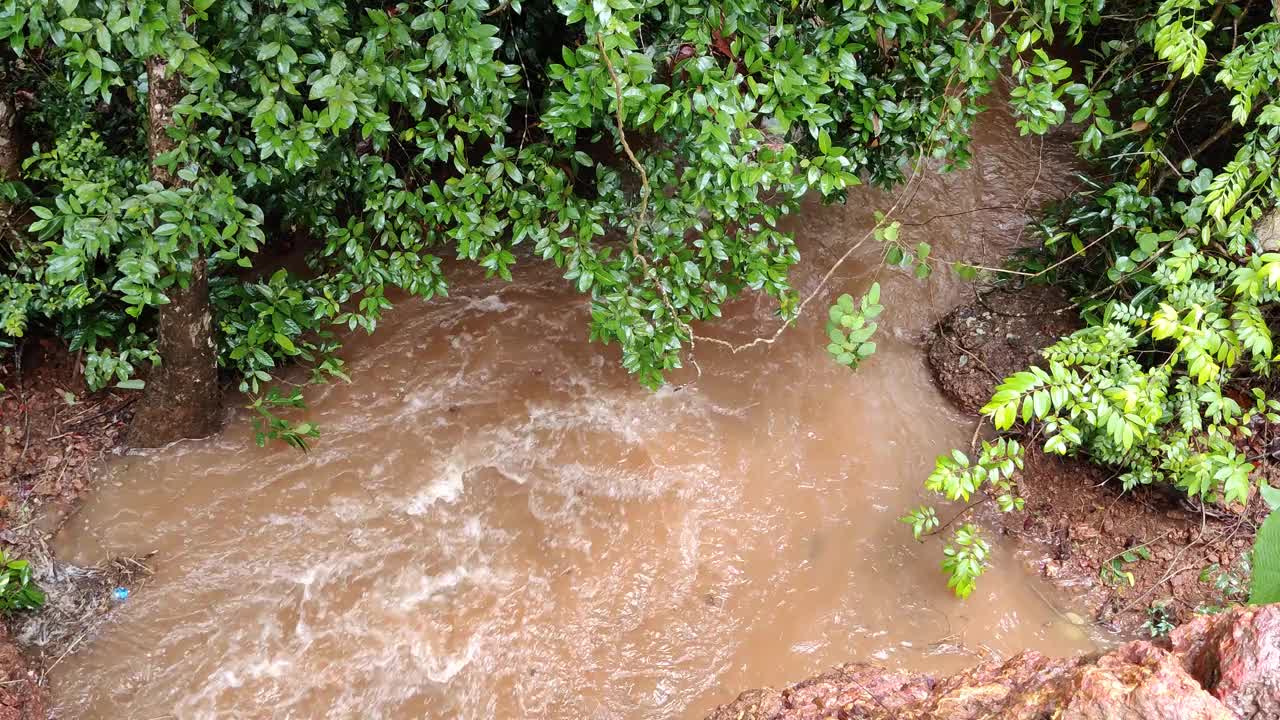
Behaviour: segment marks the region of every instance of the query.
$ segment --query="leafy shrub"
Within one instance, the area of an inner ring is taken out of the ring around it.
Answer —
[[[287,395],[267,392],[272,372],[283,363],[308,363],[323,378],[343,375],[334,355],[337,329],[375,330],[394,287],[426,299],[448,291],[441,257],[451,253],[503,278],[532,256],[554,263],[591,304],[591,339],[620,345],[623,365],[647,386],[657,386],[693,341],[691,322],[718,318],[724,303],[748,290],[776,297],[781,318],[793,319],[798,300],[787,278],[800,253],[780,223],[811,191],[835,202],[860,181],[889,185],[901,180],[907,162],[924,155],[965,163],[972,121],[1015,42],[986,3],[907,0],[887,6],[872,0],[695,2],[691,0],[436,0],[394,4],[333,0],[198,0],[187,5],[150,0],[9,0],[0,3],[0,50],[13,68],[3,91],[28,99],[20,122],[31,149],[19,178],[0,187],[33,215],[0,271],[0,329],[16,338],[36,329],[60,333],[84,353],[90,386],[137,387],[141,369],[158,361],[154,319],[172,287],[185,285],[196,257],[208,258],[218,362],[253,399],[268,437],[288,431],[271,412]],[[152,180],[146,133],[147,63],[155,59],[180,75],[187,94],[173,109],[175,148],[156,159],[181,179],[174,188]],[[280,255],[292,243],[305,251],[306,267],[284,272]],[[1051,110],[1053,99],[1023,98],[1028,114]]]
[[[1126,568],[1131,565],[1140,561],[1153,559],[1149,549],[1144,545],[1139,545],[1125,550],[1105,561],[1102,565],[1099,572],[1100,577],[1103,582],[1110,585],[1117,585],[1126,584],[1131,587],[1136,583],[1132,572]]]
[[[883,306],[879,305],[880,288],[878,283],[874,283],[856,306],[851,296],[846,294],[839,297],[836,304],[830,308],[827,332],[830,342],[827,349],[837,363],[856,369],[860,363],[875,352],[876,344],[871,339],[877,328],[877,323],[871,321],[883,311]]]
[[[1147,609],[1148,620],[1143,624],[1143,629],[1147,631],[1150,638],[1158,638],[1167,636],[1176,627],[1166,607],[1158,605],[1155,605]]]
[[[1257,470],[1247,448],[1259,423],[1280,422],[1280,402],[1267,396],[1276,359],[1271,326],[1280,298],[1280,226],[1270,214],[1280,196],[1280,102],[1274,90],[1280,80],[1280,20],[1265,3],[1153,0],[1112,8],[1101,2],[1066,1],[1035,8],[1015,6],[1000,27],[1016,41],[1011,52],[1012,104],[1023,132],[1043,132],[1069,118],[1079,133],[1076,146],[1090,167],[1086,188],[1048,210],[1033,226],[1043,242],[1043,252],[1026,254],[1012,275],[1025,281],[1058,283],[1072,289],[1085,326],[1044,350],[1044,364],[1006,377],[982,411],[998,430],[1025,429],[1046,452],[1079,456],[1114,469],[1123,488],[1167,483],[1204,502],[1246,503],[1257,484]],[[977,494],[1008,512],[1022,508],[1007,474],[980,474],[957,457],[942,456],[925,487],[954,502]],[[956,563],[953,549],[974,544],[975,527],[956,528],[944,565],[958,593],[967,594],[982,565]],[[933,508],[924,506],[903,517],[918,537],[944,527]],[[1054,39],[1082,44],[1085,56],[1075,68],[1049,54]],[[895,239],[889,264],[898,264],[905,253]],[[1000,461],[1019,467],[1020,446]]]
[[[1165,1],[1141,6],[1138,22],[1121,42],[1106,43],[1084,67],[1083,80],[1060,86],[1078,105],[1074,121],[1093,120],[1079,142],[1083,155],[1097,161],[1108,179],[1063,203],[1038,224],[1049,251],[1065,248],[1078,273],[1044,272],[1076,287],[1085,327],[1044,350],[1045,364],[1006,378],[983,411],[1001,431],[1020,423],[1034,425],[1047,453],[1078,454],[1116,469],[1123,488],[1166,482],[1201,500],[1243,503],[1252,496],[1257,472],[1245,448],[1258,422],[1280,422],[1280,404],[1265,395],[1274,362],[1270,320],[1280,289],[1280,255],[1268,251],[1254,227],[1276,203],[1280,187],[1273,165],[1280,136],[1280,108],[1253,80],[1274,86],[1280,25],[1264,13],[1250,16],[1248,7],[1219,2],[1208,20],[1196,20],[1199,3]],[[1102,102],[1133,114],[1128,129],[1107,131]],[[1220,111],[1188,116],[1179,104],[1221,102]],[[1179,151],[1183,133],[1200,139],[1198,145]],[[1143,66],[1153,55],[1164,63]],[[1118,75],[1140,78],[1136,85]]]
[[[18,611],[36,610],[44,605],[45,595],[31,579],[31,572],[28,560],[12,560],[6,553],[0,550],[0,611],[7,614]]]

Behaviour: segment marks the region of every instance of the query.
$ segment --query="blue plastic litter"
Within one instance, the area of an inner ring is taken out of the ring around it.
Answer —
[[[113,592],[113,597],[118,601],[123,601],[127,599],[130,591],[124,587],[116,587]]]

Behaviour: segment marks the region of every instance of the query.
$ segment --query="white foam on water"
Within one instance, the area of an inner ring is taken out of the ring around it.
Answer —
[[[460,653],[438,657],[431,657],[426,661],[425,673],[430,680],[436,683],[443,684],[451,681],[472,662],[479,647],[479,637],[472,634],[465,649]]]
[[[458,588],[465,583],[484,585],[492,581],[495,576],[486,568],[477,568],[457,567],[439,574],[419,577],[418,587],[400,600],[399,607],[407,611],[424,603],[442,599],[443,595]]]
[[[441,469],[439,474],[409,500],[404,511],[410,515],[419,516],[426,514],[437,502],[452,504],[460,497],[465,488],[464,475],[466,470],[461,461],[455,458],[450,458]]]
[[[512,305],[505,302],[496,294],[492,294],[478,299],[468,298],[467,301],[469,309],[483,313],[494,313],[505,312],[511,309]]]

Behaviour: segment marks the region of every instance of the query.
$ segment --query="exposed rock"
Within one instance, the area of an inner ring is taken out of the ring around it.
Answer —
[[[1159,718],[1171,720],[1235,720],[1236,716],[1205,690],[1203,686],[1186,671],[1177,656],[1144,640],[1126,645],[1098,659],[1096,664],[1082,666],[1069,695],[1062,698],[1067,708],[1062,720],[1155,720]]]
[[[1024,652],[1004,662],[988,661],[940,681],[921,674],[860,664],[844,665],[780,691],[769,689],[749,691],[711,713],[706,720],[974,720],[1257,720],[1280,717],[1280,604],[1258,608],[1237,608],[1215,616],[1205,616],[1176,630],[1169,639],[1157,642],[1135,641],[1093,658],[1052,659],[1035,652]]]
[[[937,327],[928,349],[929,362],[937,383],[944,394],[962,410],[975,414],[990,398],[994,385],[1007,376],[1040,361],[1040,350],[1079,327],[1077,315],[1064,293],[1056,289],[1042,286],[1030,286],[1014,292],[996,290],[986,293],[973,303],[961,306],[945,317]]]
[[[1069,688],[1072,671],[1079,661],[1050,659],[1036,652],[1022,652],[1002,664],[989,661],[941,681],[928,701],[907,716],[913,718],[953,718],[960,720],[997,717],[1008,718],[1040,718],[1051,714]]]
[[[1233,623],[1222,623],[1211,617],[1201,618],[1176,629],[1171,635],[1173,651],[1180,656],[1186,670],[1237,716],[1251,720],[1258,718],[1280,718],[1280,604],[1237,611]]]
[[[872,665],[857,663],[842,665],[780,691],[771,689],[753,690],[742,693],[733,703],[719,707],[706,720],[824,720],[828,718],[873,718],[877,720],[896,717],[899,712],[928,700],[933,683],[931,679],[921,674],[887,669]]]

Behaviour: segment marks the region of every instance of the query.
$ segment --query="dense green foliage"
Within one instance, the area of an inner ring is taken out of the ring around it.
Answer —
[[[270,395],[271,373],[283,363],[307,363],[321,379],[343,372],[335,353],[338,329],[375,329],[393,287],[424,298],[447,292],[446,256],[480,263],[490,274],[508,278],[519,263],[535,258],[555,263],[591,303],[591,338],[621,345],[623,364],[647,385],[658,386],[691,340],[690,322],[716,318],[725,302],[747,290],[773,295],[784,319],[795,315],[796,297],[786,278],[799,253],[779,221],[812,191],[834,201],[862,180],[889,185],[903,178],[904,163],[923,154],[965,162],[971,121],[1013,45],[982,2],[886,1],[642,0],[555,1],[430,0],[389,5],[340,0],[194,0],[2,0],[0,8],[4,92],[19,100],[26,158],[19,181],[3,184],[4,196],[30,210],[7,249],[0,284],[0,337],[19,338],[36,328],[61,334],[85,359],[90,386],[138,387],[141,369],[157,361],[154,315],[175,283],[184,284],[197,254],[209,257],[220,365],[257,403],[273,435],[270,408],[293,395]],[[146,61],[158,56],[181,75],[188,94],[175,109],[177,148],[160,159],[185,181],[172,189],[153,181],[147,156]],[[1047,112],[1057,101],[1023,99],[1029,113]],[[284,259],[295,246],[305,255],[305,268]]]
[[[1043,21],[1068,25],[1067,37],[1083,42],[1085,57],[1073,66],[1050,60],[1034,91],[1014,90],[1015,102],[1027,92],[1043,92],[1060,99],[1080,132],[1077,147],[1090,168],[1087,188],[1051,209],[1036,225],[1045,249],[1026,258],[1012,273],[1023,281],[1056,282],[1072,289],[1086,326],[1044,350],[1044,364],[1007,377],[982,411],[1000,431],[1020,426],[1049,453],[1078,455],[1113,469],[1124,489],[1167,483],[1204,502],[1244,503],[1254,496],[1259,474],[1250,440],[1257,429],[1280,420],[1280,404],[1269,398],[1276,358],[1271,326],[1280,298],[1280,227],[1269,213],[1280,196],[1280,173],[1275,172],[1280,142],[1280,24],[1270,4],[1161,0],[1112,8],[1089,5],[1079,16],[1046,14]],[[984,482],[938,482],[932,475],[926,487],[954,500],[981,492],[1007,512],[1019,508],[999,476]],[[933,509],[924,506],[903,519],[917,529],[938,525]]]

